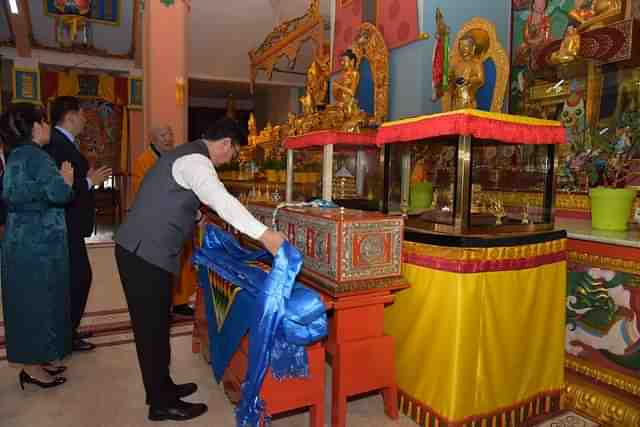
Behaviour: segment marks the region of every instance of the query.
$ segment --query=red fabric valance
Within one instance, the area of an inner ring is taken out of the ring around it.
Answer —
[[[485,112],[473,110],[461,110],[455,112],[431,115],[385,123],[379,129],[377,135],[377,141],[379,145],[390,143],[406,142],[443,136],[460,135],[506,143],[531,144],[561,144],[566,143],[566,132],[559,122],[536,119],[527,117]]]
[[[337,131],[314,131],[301,136],[292,137],[288,137],[284,140],[283,145],[286,149],[300,149],[328,145],[367,145],[376,146],[376,131],[363,131],[360,133],[353,133]]]

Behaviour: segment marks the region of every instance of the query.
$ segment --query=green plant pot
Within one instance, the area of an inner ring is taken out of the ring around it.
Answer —
[[[410,189],[410,209],[426,209],[430,208],[432,204],[433,194],[433,184],[430,182],[421,182],[417,183],[412,183]]]
[[[602,187],[598,187],[590,190],[592,225],[593,229],[616,231],[623,231],[627,230],[632,207],[637,193],[635,189],[622,188],[618,189]]]

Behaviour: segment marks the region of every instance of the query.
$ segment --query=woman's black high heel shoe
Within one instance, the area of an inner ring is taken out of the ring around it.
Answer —
[[[44,382],[37,379],[28,374],[23,370],[19,373],[19,383],[23,391],[24,389],[24,383],[36,385],[41,388],[50,388],[58,386],[63,384],[66,382],[66,378],[62,377],[55,377],[52,381],[48,382]]]
[[[53,367],[44,367],[43,365],[42,369],[50,375],[52,376],[56,376],[66,371],[68,367],[63,366]]]

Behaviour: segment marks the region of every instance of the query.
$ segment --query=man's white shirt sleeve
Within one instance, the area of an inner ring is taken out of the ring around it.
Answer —
[[[241,232],[254,239],[258,239],[266,231],[267,227],[256,219],[252,215],[238,200],[229,193],[219,179],[210,159],[200,154],[189,154],[176,160],[172,167],[172,175],[177,184],[186,189],[191,189],[202,202],[213,209],[225,221]]]

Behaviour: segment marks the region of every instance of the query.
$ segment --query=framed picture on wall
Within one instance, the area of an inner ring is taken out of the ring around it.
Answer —
[[[45,13],[50,16],[62,15],[66,14],[87,16],[91,20],[99,23],[119,26],[121,22],[121,18],[123,10],[122,0],[95,0],[91,1],[87,0],[43,0]]]
[[[136,77],[129,77],[129,98],[128,107],[131,109],[141,109],[143,106],[143,82],[142,78]]]
[[[12,102],[26,102],[38,104],[41,104],[40,91],[40,74],[38,69],[30,69],[14,67],[13,76],[13,97]]]

